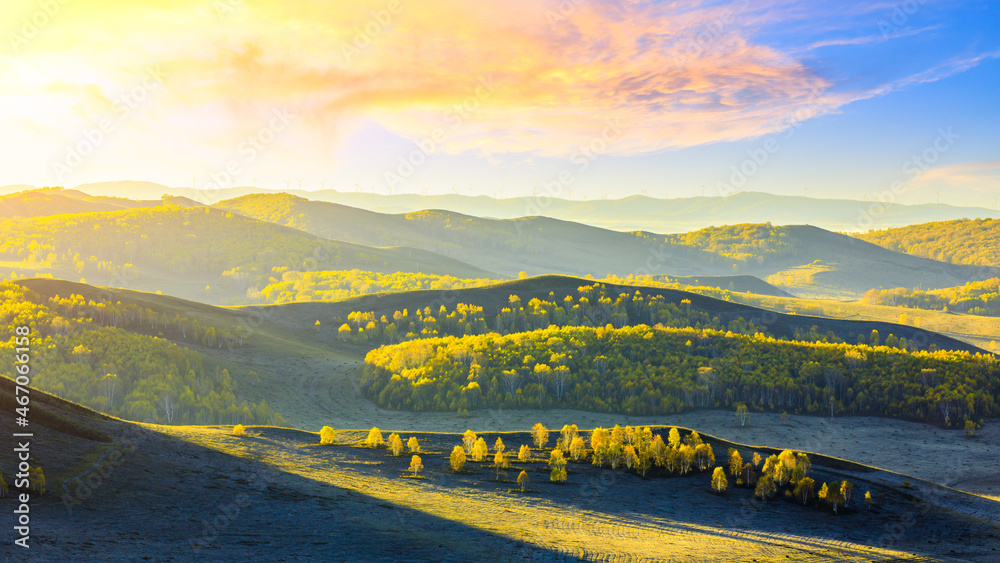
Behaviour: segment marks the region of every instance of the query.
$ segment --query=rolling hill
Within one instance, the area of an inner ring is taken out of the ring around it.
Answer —
[[[895,251],[951,263],[995,267],[1000,266],[1000,220],[977,219],[973,220],[965,219],[952,221],[927,223],[892,229],[880,230],[853,235],[858,238]]]
[[[42,272],[64,279],[78,279],[83,275],[110,285],[128,286],[217,302],[245,296],[246,289],[270,277],[272,268],[288,268],[304,271],[359,268],[385,272],[423,272],[462,277],[497,277],[493,274],[456,260],[419,249],[406,247],[375,248],[353,243],[327,240],[296,230],[208,208],[161,204],[153,207],[104,212],[0,220],[0,230],[4,242],[0,249],[0,266],[27,273]]]
[[[395,311],[422,309],[427,307],[436,312],[442,305],[452,310],[458,302],[483,307],[483,314],[491,330],[495,318],[503,308],[510,306],[510,295],[517,295],[523,304],[538,298],[562,303],[566,296],[576,297],[578,288],[596,283],[591,280],[567,276],[549,275],[498,283],[488,286],[441,291],[435,290],[364,295],[333,302],[315,302],[252,306],[243,310],[259,312],[275,322],[302,330],[313,328],[317,319],[325,324],[319,333],[331,340],[336,340],[337,325],[327,323],[328,319],[347,319],[349,314],[356,311],[372,312],[375,318],[386,316],[391,319]],[[658,296],[666,302],[681,305],[684,300],[690,301],[692,308],[718,318],[724,324],[740,318],[752,321],[776,337],[794,339],[796,332],[807,333],[815,326],[820,335],[829,331],[842,341],[856,342],[859,335],[868,335],[874,330],[885,336],[892,334],[912,340],[921,348],[933,347],[944,350],[966,351],[976,353],[984,350],[955,339],[909,326],[885,322],[835,319],[780,313],[688,292],[661,288],[603,283],[605,295],[634,294],[638,289],[646,299]]]
[[[892,252],[854,238],[810,226],[776,226],[757,224],[716,227],[679,235],[660,235],[642,232],[625,233],[544,217],[528,217],[502,220],[480,218],[437,210],[391,215],[362,210],[331,203],[311,201],[289,194],[254,195],[221,202],[215,206],[258,219],[301,229],[320,236],[371,245],[409,244],[511,276],[522,270],[531,275],[554,273],[594,277],[639,275],[698,276],[743,274],[763,278],[794,294],[812,297],[857,299],[870,289],[917,283],[926,288],[949,287],[990,276],[971,267],[943,263]]]

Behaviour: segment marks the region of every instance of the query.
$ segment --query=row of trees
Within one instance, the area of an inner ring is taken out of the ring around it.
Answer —
[[[567,466],[570,461],[632,472],[644,478],[652,472],[660,476],[683,475],[692,472],[711,472],[711,487],[720,494],[727,491],[731,479],[735,486],[752,489],[756,497],[764,502],[782,494],[803,504],[818,503],[828,505],[835,513],[853,500],[853,485],[848,481],[824,483],[818,488],[811,475],[812,464],[807,454],[788,450],[764,458],[756,451],[745,461],[736,448],[729,448],[722,465],[717,465],[713,448],[694,430],[683,436],[677,428],[669,428],[666,439],[649,427],[616,426],[610,429],[596,428],[585,436],[575,424],[564,425],[558,433],[553,448],[547,449],[551,431],[539,422],[532,427],[530,433],[535,449],[549,452],[547,463],[551,482],[567,481]],[[469,461],[480,463],[490,462],[499,481],[515,455],[499,436],[493,444],[492,453],[485,439],[469,429],[462,436],[462,442],[454,446],[449,455],[449,464],[452,472],[463,473]],[[377,427],[371,429],[365,441],[367,447],[387,447],[393,457],[403,454],[402,440],[394,433],[383,443],[381,431]],[[524,464],[534,461],[531,446],[522,443],[516,453],[517,461]],[[421,459],[414,454],[409,470],[416,476],[423,468]],[[528,481],[527,472],[522,469],[516,481],[523,491]],[[410,454],[420,453],[419,445],[411,437],[408,448]],[[868,491],[865,495],[866,504],[872,504],[872,495]]]
[[[448,290],[484,286],[499,281],[485,278],[470,279],[458,278],[451,276],[404,272],[382,273],[361,270],[305,272],[290,270],[286,267],[274,268],[266,286],[259,292],[263,301],[277,304],[298,301],[336,300],[361,295],[382,292],[398,292],[424,290]]]
[[[993,356],[950,351],[912,352],[881,346],[781,341],[758,333],[753,336],[713,330],[639,326],[625,327],[554,327],[522,333],[419,339],[369,351],[361,387],[366,395],[384,408],[447,411],[482,408],[570,408],[637,415],[671,414],[692,408],[732,408],[741,403],[753,409],[815,414],[845,412],[944,422],[994,415],[1000,384],[1000,365]]]
[[[69,307],[58,297],[47,300],[17,284],[0,284],[0,373],[13,378],[16,342],[14,331],[17,326],[31,326],[30,347],[32,386],[105,413],[132,420],[165,424],[282,423],[282,418],[263,401],[255,403],[240,397],[235,383],[226,369],[215,366],[206,366],[200,354],[164,339],[127,331],[120,327],[102,326],[85,315],[63,316],[59,314],[85,310],[75,306]]]
[[[546,299],[532,298],[525,303],[519,296],[512,294],[496,316],[488,319],[482,306],[458,303],[453,310],[442,304],[436,311],[428,307],[411,311],[407,309],[379,317],[373,312],[353,311],[339,328],[339,337],[344,340],[389,344],[421,338],[444,336],[480,335],[490,333],[509,334],[554,326],[612,326],[619,328],[630,325],[641,324],[718,329],[743,334],[752,334],[763,330],[741,317],[726,324],[706,312],[693,307],[690,300],[683,300],[678,304],[661,295],[644,296],[641,291],[611,295],[603,284],[579,286],[576,298],[570,295],[558,300],[552,291]]]
[[[897,288],[884,290],[872,289],[864,295],[863,302],[867,304],[959,312],[987,316],[1000,316],[1000,278],[992,278],[984,281],[974,281],[958,287],[924,291],[916,289]]]

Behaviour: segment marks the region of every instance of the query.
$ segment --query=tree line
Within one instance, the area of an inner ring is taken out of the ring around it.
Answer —
[[[380,347],[368,353],[361,387],[365,395],[384,408],[424,411],[462,411],[485,408],[569,408],[635,415],[672,414],[695,408],[733,408],[741,404],[755,410],[817,414],[843,413],[887,416],[950,424],[969,418],[995,416],[1000,385],[1000,367],[994,356],[950,351],[908,351],[875,343],[856,345],[778,340],[760,333],[750,335],[721,330],[638,325],[625,327],[553,327],[504,335],[495,333],[420,339]]]

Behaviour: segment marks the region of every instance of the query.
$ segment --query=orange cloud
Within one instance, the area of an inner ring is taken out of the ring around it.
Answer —
[[[602,133],[612,119],[624,130],[606,149],[612,154],[634,154],[758,136],[783,128],[799,110],[816,117],[872,93],[827,95],[831,85],[792,56],[753,42],[750,31],[763,17],[758,5],[750,13],[744,0],[728,6],[689,6],[633,0],[611,3],[577,0],[441,0],[431,3],[408,0],[360,0],[328,3],[305,0],[249,0],[128,2],[107,0],[68,7],[41,34],[13,53],[0,54],[0,102],[32,97],[45,100],[44,107],[0,105],[3,120],[14,119],[24,131],[45,131],[52,142],[73,140],[82,123],[108,113],[122,93],[133,87],[148,65],[159,65],[169,77],[148,107],[125,124],[143,149],[208,154],[228,152],[274,108],[294,108],[303,118],[286,142],[299,150],[330,154],[348,131],[369,119],[415,142],[446,130],[440,148],[446,152],[517,153],[544,156],[567,156]]]

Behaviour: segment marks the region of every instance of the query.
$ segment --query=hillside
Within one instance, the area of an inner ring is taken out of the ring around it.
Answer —
[[[245,297],[246,290],[270,277],[273,267],[307,271],[356,268],[384,272],[422,272],[463,277],[496,277],[490,273],[461,262],[419,249],[403,247],[377,248],[345,242],[327,240],[295,230],[208,208],[159,205],[155,207],[96,213],[0,220],[0,231],[4,242],[0,247],[0,258],[9,261],[0,265],[32,275],[40,271],[64,279],[89,278],[103,284],[164,291],[175,295],[217,302]]]
[[[417,437],[425,467],[421,479],[404,479],[410,456],[392,457],[385,450],[358,447],[364,433],[336,429],[334,446],[319,446],[317,433],[270,427],[250,428],[247,438],[232,436],[230,427],[162,427],[117,421],[35,390],[31,396],[39,417],[32,422],[32,454],[45,471],[47,494],[30,493],[32,560],[189,560],[206,556],[213,560],[301,559],[314,556],[318,548],[329,559],[352,558],[363,552],[368,560],[441,560],[445,555],[472,560],[518,559],[557,560],[569,556],[600,560],[685,558],[867,561],[927,557],[937,560],[991,561],[1000,530],[988,517],[996,502],[892,472],[810,452],[811,476],[818,483],[851,479],[857,499],[837,516],[822,507],[778,500],[754,503],[751,490],[733,485],[725,495],[712,494],[706,473],[642,478],[624,470],[612,471],[570,461],[567,484],[548,483],[544,450],[510,468],[530,473],[529,493],[510,492],[514,484],[493,481],[489,464],[469,461],[468,471],[457,475],[448,469],[447,451],[462,438],[458,434],[414,432],[398,427],[402,437]],[[702,433],[724,465],[726,448],[734,448],[746,459],[778,453],[774,448],[745,445]],[[0,423],[11,426],[14,401],[13,382],[0,377]],[[480,434],[491,441],[500,436],[511,450],[531,441],[527,431],[497,433],[489,430]],[[14,455],[9,449],[0,453],[0,463],[13,483]],[[886,546],[885,529],[905,518],[907,522]],[[880,502],[868,511],[860,499],[867,490]],[[15,509],[13,499],[1,499],[4,509]],[[749,517],[739,511],[748,502],[754,507]],[[901,478],[914,483],[911,491],[900,487]],[[89,530],[86,540],[73,534],[83,528]],[[274,518],[275,514],[296,514],[296,519]],[[667,427],[653,427],[651,431],[667,435]]]
[[[474,264],[485,269],[513,276],[522,270],[531,275],[558,273],[574,275],[627,275],[643,267],[657,249],[654,241],[637,236],[544,217],[533,217],[505,220],[479,218],[446,211],[432,210],[396,215],[381,214],[331,203],[311,201],[287,194],[253,195],[220,203],[213,206],[261,220],[297,228],[316,235],[370,245],[389,245],[408,244]],[[677,249],[680,256],[667,258],[668,265],[657,264],[658,271],[676,273],[676,269],[697,261],[700,253]],[[705,255],[700,259],[709,261],[712,257]]]
[[[892,229],[872,231],[853,235],[858,238],[895,251],[951,263],[995,267],[1000,266],[1000,220],[978,219],[972,220],[964,219],[952,221],[927,223]],[[900,287],[915,287],[911,284]]]
[[[566,297],[577,298],[581,287],[593,285],[594,281],[575,277],[550,275],[498,283],[489,286],[439,291],[434,290],[365,295],[334,302],[317,302],[254,306],[241,309],[265,315],[274,322],[301,329],[312,328],[316,320],[323,322],[320,337],[336,340],[339,324],[327,324],[329,319],[347,320],[349,314],[356,311],[369,312],[377,319],[383,316],[392,319],[396,311],[427,309],[434,315],[442,305],[450,312],[460,303],[481,307],[488,328],[495,329],[496,318],[504,308],[511,308],[511,296],[515,294],[525,307],[534,299],[563,303]],[[647,301],[656,296],[665,303],[683,307],[690,300],[692,310],[702,312],[724,324],[737,320],[750,321],[778,338],[794,339],[796,334],[813,333],[824,335],[829,331],[840,341],[857,342],[859,334],[867,337],[875,330],[885,338],[890,334],[912,341],[921,348],[932,346],[944,350],[979,352],[983,350],[955,339],[909,326],[885,322],[835,319],[781,313],[683,291],[653,287],[601,283],[603,294],[610,296],[641,294]],[[601,313],[595,322],[599,327],[611,322],[610,314]]]
[[[870,289],[887,289],[917,285],[926,288],[946,288],[996,276],[1000,269],[951,264],[892,251],[846,235],[831,232],[809,225],[774,226],[751,224],[706,229],[681,235],[668,235],[668,241],[732,260],[740,272],[758,276],[781,288],[803,297],[857,299]]]
[[[949,287],[982,277],[982,273],[962,265],[952,265],[891,252],[853,238],[809,226],[773,226],[769,224],[749,224],[710,228],[679,235],[660,235],[649,233],[623,233],[545,217],[528,217],[504,220],[479,218],[438,210],[392,215],[371,212],[330,203],[311,201],[288,194],[244,196],[215,206],[258,219],[293,227],[321,236],[372,245],[409,244],[512,276],[523,270],[531,276],[552,273],[595,276],[664,275],[675,277],[726,276],[735,273],[765,278],[779,289],[753,286],[766,292],[785,291],[810,297],[858,299],[871,288],[887,288],[918,282],[926,287]]]
[[[776,224],[795,224],[807,217],[810,223],[828,230],[851,232],[973,217],[999,217],[1000,212],[982,207],[960,207],[944,204],[907,205],[853,200],[783,196],[752,192],[741,192],[729,197],[676,197],[686,191],[666,185],[651,196],[639,195],[616,199],[593,199],[581,201],[577,194],[573,200],[548,197],[547,192],[539,191],[537,197],[511,197],[500,199],[465,192],[440,195],[422,195],[411,193],[387,195],[349,190],[318,189],[314,190],[270,190],[248,186],[210,190],[195,190],[191,188],[174,188],[147,182],[104,182],[77,186],[79,190],[96,195],[105,195],[138,199],[158,199],[165,193],[180,195],[205,203],[214,203],[254,193],[275,193],[283,191],[311,200],[335,203],[385,213],[407,213],[430,209],[446,210],[467,215],[505,219],[539,215],[616,230],[679,233],[715,225],[754,222],[770,222]]]
[[[139,201],[112,197],[92,196],[76,190],[65,190],[57,188],[44,189],[21,192],[0,196],[0,218],[26,217],[26,218],[66,214],[94,212],[115,211],[140,207],[151,207],[164,204],[162,200],[148,201]]]

